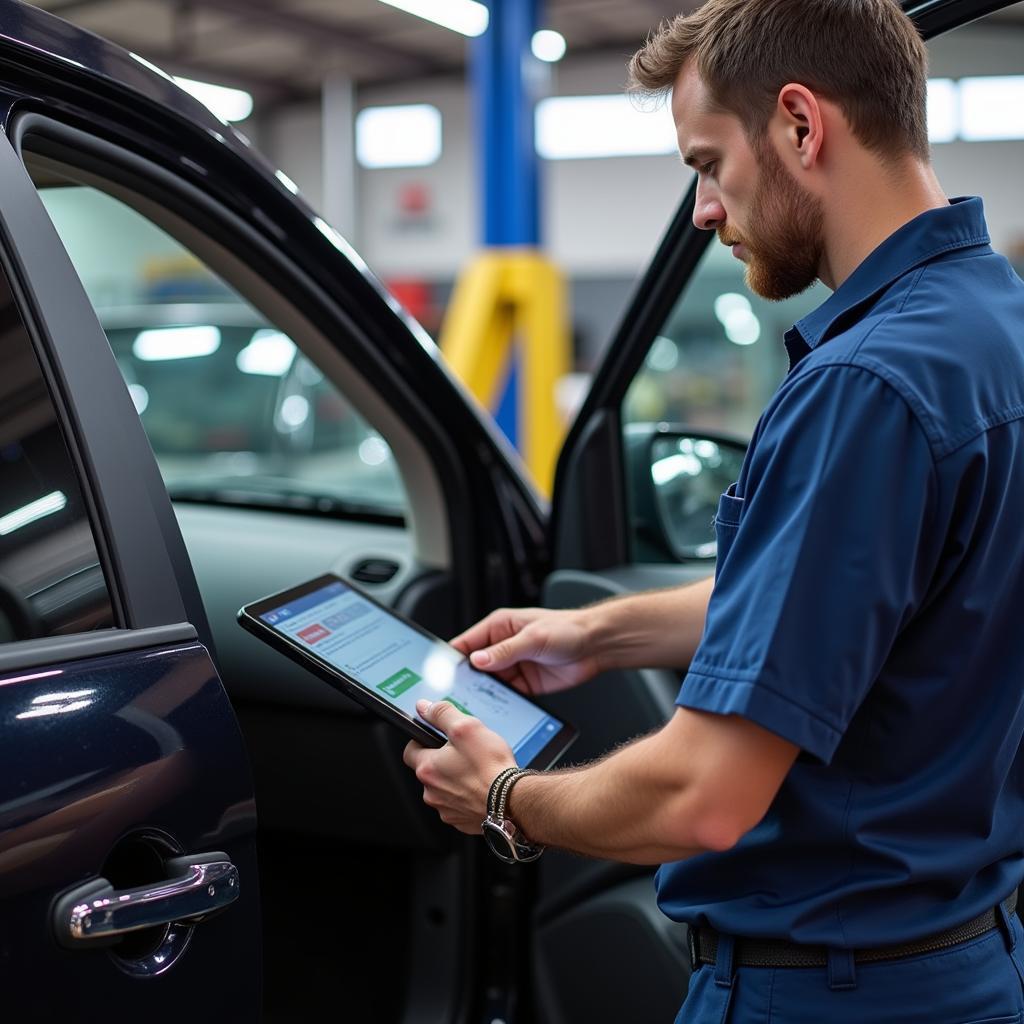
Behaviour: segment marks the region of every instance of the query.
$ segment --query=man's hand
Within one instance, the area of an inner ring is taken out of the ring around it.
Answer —
[[[449,741],[443,748],[429,749],[414,741],[408,742],[403,755],[404,763],[414,770],[418,780],[424,787],[424,802],[437,811],[444,822],[467,834],[479,834],[487,812],[486,803],[490,785],[501,770],[516,764],[512,751],[506,741],[473,716],[464,713],[447,701],[432,703],[422,700],[416,704],[417,713],[423,720],[446,735]]]
[[[535,696],[565,690],[588,680],[602,669],[594,653],[593,639],[587,624],[587,610],[552,610],[540,608],[498,609],[451,641],[452,646],[468,656],[474,667],[494,674],[521,692]]]

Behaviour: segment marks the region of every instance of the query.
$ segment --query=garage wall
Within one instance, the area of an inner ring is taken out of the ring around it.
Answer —
[[[444,121],[444,152],[437,165],[415,169],[359,171],[355,243],[372,267],[385,276],[421,275],[435,280],[452,278],[477,246],[477,187],[467,93],[462,81],[434,80],[360,89],[358,106],[426,101],[440,107]],[[690,179],[674,156],[552,162],[543,166],[543,229],[548,249],[573,277],[630,279],[644,266]],[[957,143],[935,146],[935,167],[950,194],[979,193],[985,198],[996,246],[1007,250],[1024,242],[1024,204],[1014,183],[1024,180],[1024,142]],[[932,43],[932,76],[952,76],[1024,72],[1024,31],[1012,27],[986,28],[982,24]],[[315,206],[323,206],[319,106],[284,109],[260,130],[270,157],[292,177]],[[627,53],[566,60],[552,72],[552,94],[610,93],[622,88]],[[412,219],[401,212],[402,191],[411,185],[427,191],[429,214]]]
[[[547,248],[569,278],[576,368],[594,367],[619,322],[636,283],[689,183],[690,174],[675,156],[559,161],[542,164],[542,225]],[[420,316],[435,334],[451,283],[477,248],[477,180],[468,93],[461,80],[430,79],[420,82],[360,89],[357,106],[426,102],[436,104],[443,114],[444,150],[438,163],[427,168],[357,171],[357,221],[352,241],[376,272],[386,280],[420,278],[434,283],[435,315]],[[934,146],[935,168],[949,195],[982,194],[995,246],[1024,268],[1024,204],[1019,183],[1024,181],[1024,142],[953,143]],[[1003,25],[991,28],[973,25],[930,44],[932,77],[1024,73],[1024,29]],[[259,137],[271,159],[291,176],[317,208],[323,207],[319,104],[281,110],[259,126]],[[612,93],[622,89],[628,52],[565,60],[553,69],[549,92],[555,96]],[[410,217],[402,212],[402,192],[412,187],[426,192],[430,206],[425,215]]]

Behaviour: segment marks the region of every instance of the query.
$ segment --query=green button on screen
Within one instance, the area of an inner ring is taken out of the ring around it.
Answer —
[[[403,668],[376,686],[390,697],[397,698],[421,681],[421,677],[409,668]]]

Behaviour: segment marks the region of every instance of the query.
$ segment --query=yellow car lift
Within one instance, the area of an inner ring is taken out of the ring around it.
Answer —
[[[517,394],[518,447],[539,491],[550,496],[556,463],[565,428],[556,400],[556,385],[570,369],[565,287],[561,273],[555,265],[535,249],[486,250],[462,272],[449,305],[440,343],[449,365],[471,391],[488,409],[497,409],[515,354],[519,352]]]

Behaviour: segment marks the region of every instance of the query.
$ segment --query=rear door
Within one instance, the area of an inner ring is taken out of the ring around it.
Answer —
[[[240,732],[211,658],[208,628],[170,502],[109,346],[26,171],[4,135],[0,140],[0,717],[4,734],[0,750],[0,977],[5,978],[4,1016],[12,1020],[82,1019],[182,1021],[196,1014],[231,1021],[257,1020],[260,994],[259,923],[253,792]]]
[[[707,232],[695,230],[691,222],[695,193],[691,186],[637,292],[564,446],[556,479],[551,530],[554,572],[546,579],[543,601],[553,607],[577,606],[618,593],[684,584],[714,571],[714,535],[710,524],[720,492],[735,478],[744,447],[764,406],[788,369],[781,334],[828,296],[822,284],[783,303],[769,303],[746,289],[741,265]],[[548,854],[542,860],[534,962],[538,1003],[551,1023],[588,1019],[672,1019],[685,991],[688,973],[685,930],[667,921],[656,908],[650,871]],[[935,102],[930,112],[935,167],[950,194],[982,193],[994,243],[1024,267],[1024,211],[1017,184],[1024,169],[1024,145],[1005,105],[1005,131],[992,119],[969,123],[975,89],[999,88],[993,77],[1024,75],[1024,5],[930,2],[909,9],[927,39],[957,28],[929,45]],[[552,700],[552,709],[581,727],[574,759],[590,758],[661,724],[672,711],[682,676],[680,670],[615,672]],[[1019,88],[1022,77],[1002,81],[1006,89]],[[964,24],[994,11],[978,24]]]

